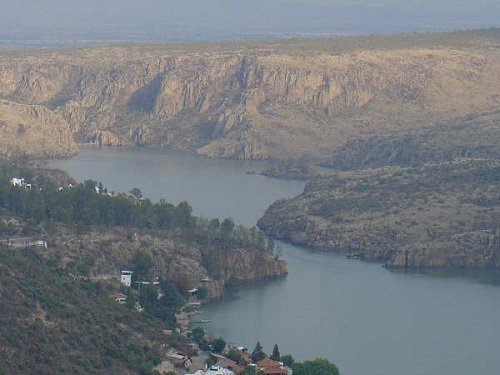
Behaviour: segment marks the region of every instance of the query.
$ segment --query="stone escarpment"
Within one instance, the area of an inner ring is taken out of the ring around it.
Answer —
[[[475,267],[500,267],[500,202],[499,198],[500,174],[500,165],[498,161],[481,159],[463,160],[439,164],[429,164],[414,168],[397,168],[391,167],[353,172],[345,172],[318,178],[307,185],[304,193],[293,199],[279,201],[270,206],[258,224],[268,235],[295,243],[326,251],[339,250],[347,251],[350,257],[382,261],[389,266],[407,267],[446,266]]]
[[[8,159],[22,156],[49,157],[58,157],[71,156],[77,152],[77,147],[74,141],[68,124],[62,117],[40,105],[30,105],[20,104],[10,101],[0,100],[0,158]]]
[[[203,264],[203,251],[200,247],[171,235],[158,237],[148,234],[131,233],[120,229],[96,232],[94,231],[74,237],[74,233],[60,230],[57,236],[51,238],[49,248],[45,250],[41,249],[47,257],[54,257],[60,260],[60,265],[77,273],[78,265],[84,264],[88,265],[91,271],[91,276],[96,279],[119,278],[119,270],[130,267],[130,263],[137,251],[142,251],[151,255],[154,262],[154,271],[156,275],[175,282],[181,282],[185,288],[192,288],[198,285],[207,286],[209,298],[220,298],[224,291],[225,284],[229,281],[247,282],[287,275],[286,261],[273,257],[269,252],[249,249],[237,249],[224,253],[222,271],[217,277],[212,277]]]
[[[226,257],[223,273],[223,278],[226,280],[247,281],[256,280],[285,275],[287,274],[287,267],[285,261],[277,258],[268,253],[256,251],[249,252],[243,249],[231,251]]]
[[[259,251],[247,251],[243,249],[234,250],[227,254],[225,259],[224,264],[220,278],[208,281],[202,284],[208,288],[208,298],[220,298],[224,293],[225,287],[227,283],[241,283],[280,277],[286,276],[288,272],[286,261],[273,256],[267,253],[263,253]]]
[[[279,41],[248,44],[204,45],[197,48],[180,45],[115,47],[2,55],[0,62],[0,97],[25,104],[43,106],[64,118],[77,142],[110,145],[132,144],[165,146],[196,152],[208,156],[247,159],[306,157],[316,159],[329,159],[333,151],[353,140],[389,135],[421,128],[445,125],[499,106],[500,56],[497,38],[481,34],[457,33],[463,37],[463,47],[448,42],[454,38],[441,35],[440,43],[433,42],[433,34],[416,37],[416,42],[380,43],[380,47],[363,47],[363,38],[351,38],[347,49],[344,39],[326,39],[306,41]]]
[[[459,158],[483,158],[500,160],[500,109],[495,109],[450,125],[419,129],[413,131],[385,136],[374,136],[351,141],[336,150],[332,156],[322,161],[321,165],[330,166],[344,170],[370,168],[391,165],[413,166],[420,165],[430,162],[449,161]]]

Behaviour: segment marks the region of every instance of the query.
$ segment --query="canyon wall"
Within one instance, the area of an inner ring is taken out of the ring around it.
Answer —
[[[350,142],[380,136],[395,135],[417,129],[447,125],[500,107],[500,43],[497,35],[474,34],[482,43],[466,43],[471,37],[464,33],[462,47],[444,37],[437,43],[432,41],[432,34],[417,37],[418,42],[395,43],[390,47],[362,47],[361,38],[352,38],[350,48],[335,48],[343,41],[339,39],[311,40],[312,49],[303,41],[277,41],[256,43],[249,45],[235,43],[227,45],[208,44],[200,47],[176,45],[133,46],[10,53],[0,57],[0,98],[18,103],[43,106],[67,122],[76,141],[81,143],[157,145],[196,152],[208,156],[246,159],[307,157],[315,159],[327,159],[339,148]]]
[[[15,103],[10,101],[0,100],[0,159],[5,158],[12,158],[28,156],[43,157],[54,157],[71,156],[78,151],[68,124],[62,117],[43,106],[39,105],[28,105]]]

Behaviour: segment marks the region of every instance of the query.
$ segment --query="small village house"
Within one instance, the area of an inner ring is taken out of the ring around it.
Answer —
[[[215,364],[222,368],[226,368],[232,371],[236,374],[237,374],[241,373],[244,369],[242,366],[238,365],[238,363],[224,356],[214,353],[210,353],[210,356],[216,361]]]
[[[112,294],[111,297],[113,299],[121,304],[124,304],[126,302],[127,298],[127,296],[125,294],[121,293],[115,293],[117,294]]]
[[[291,370],[287,368],[280,362],[274,361],[268,358],[265,358],[260,361],[256,363],[256,364],[260,371],[267,375],[287,375],[291,374]]]
[[[188,375],[234,375],[234,372],[228,369],[215,365],[207,369],[203,370],[199,370],[197,371],[193,374],[185,374]]]
[[[126,286],[129,287],[131,286],[132,282],[132,277],[133,271],[126,270],[122,270],[121,273],[121,283]]]

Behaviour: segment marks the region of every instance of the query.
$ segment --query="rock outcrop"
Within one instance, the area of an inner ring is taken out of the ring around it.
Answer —
[[[0,159],[11,158],[23,156],[38,157],[65,157],[73,155],[77,152],[77,147],[73,139],[69,126],[65,120],[45,107],[38,105],[30,105],[20,104],[10,101],[0,100]]]
[[[414,168],[399,168],[391,167],[353,172],[345,172],[317,178],[306,186],[304,193],[293,199],[279,201],[270,206],[258,224],[268,235],[295,243],[326,251],[347,251],[348,255],[357,258],[381,261],[389,266],[406,267],[445,266],[500,268],[500,202],[499,198],[500,174],[500,162],[495,160],[475,159],[464,159],[459,161],[437,164],[429,164]]]
[[[85,233],[75,237],[74,233],[62,231],[52,239],[48,250],[44,250],[47,256],[56,257],[62,266],[71,270],[81,264],[89,264],[93,278],[119,278],[119,270],[130,266],[130,262],[137,250],[144,251],[151,255],[154,261],[155,274],[176,282],[183,281],[185,287],[190,288],[200,284],[201,280],[210,277],[202,262],[202,250],[194,244],[172,236],[155,237],[151,235],[132,234],[120,229]],[[209,298],[219,298],[223,295],[225,285],[228,281],[247,282],[287,275],[286,261],[273,257],[270,253],[249,249],[235,249],[224,255],[223,267],[220,275],[203,285],[208,286]]]
[[[449,161],[459,158],[483,158],[500,160],[500,108],[498,108],[450,125],[438,126],[431,128],[416,129],[410,132],[404,132],[386,136],[374,136],[351,141],[336,150],[332,156],[323,160],[320,164],[346,170],[380,167],[390,165],[413,166],[420,165],[430,162]]]
[[[272,256],[272,254],[256,251],[249,251],[242,249],[231,251],[226,257],[223,273],[223,277],[226,281],[230,280],[243,281],[241,282],[248,281],[259,280],[272,277],[283,276],[287,274],[287,267],[285,261]]]
[[[329,158],[335,150],[352,141],[450,124],[471,115],[498,108],[500,104],[500,59],[498,31],[438,34],[393,37],[351,38],[195,45],[175,45],[135,46],[13,53],[0,57],[0,98],[31,105],[42,105],[63,117],[69,125],[76,140],[80,143],[157,145],[196,152],[208,156],[247,159],[306,157],[317,159]]]

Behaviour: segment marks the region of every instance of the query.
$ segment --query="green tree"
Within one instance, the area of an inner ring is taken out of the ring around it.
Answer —
[[[219,219],[217,218],[211,220],[208,225],[208,229],[209,235],[212,241],[218,239],[219,239],[220,234],[220,230],[221,224]]]
[[[257,342],[256,346],[253,351],[251,355],[252,361],[255,363],[265,358],[266,356],[266,354],[264,353],[262,345],[261,346],[260,342]]]
[[[273,348],[272,355],[271,353],[270,359],[274,360],[275,361],[280,361],[281,359],[281,357],[279,349],[277,344],[275,344]]]
[[[194,341],[198,343],[204,338],[205,334],[204,330],[200,326],[193,328],[191,332],[191,336]]]
[[[152,285],[143,285],[140,290],[139,301],[146,311],[154,315],[157,309],[158,305],[158,294],[156,288]]]
[[[311,361],[306,361],[302,363],[297,363],[293,364],[292,369],[294,375],[340,375],[338,368],[332,363],[325,359],[316,359]]]
[[[128,192],[132,195],[137,199],[141,199],[143,196],[143,195],[140,189],[136,187],[134,187]]]
[[[163,279],[160,279],[160,287],[164,295],[158,300],[157,309],[155,316],[164,321],[170,323],[171,326],[175,326],[176,322],[175,318],[175,314],[180,310],[181,306],[185,303],[185,299],[173,285],[169,282]]]
[[[204,351],[210,351],[210,347],[208,342],[204,337],[203,340],[202,338],[198,344],[200,349]]]
[[[222,353],[226,346],[226,342],[221,338],[217,338],[219,339],[216,339],[211,342],[211,345],[213,352],[218,353]]]
[[[284,366],[291,367],[292,367],[295,361],[292,355],[288,354],[286,355],[281,356],[281,361],[283,362]]]
[[[153,266],[153,262],[152,258],[150,254],[144,251],[140,250],[135,253],[133,258],[131,262],[133,266],[132,267],[134,273],[135,278],[140,281],[149,277],[151,270]]]
[[[223,247],[224,246],[225,247],[229,246],[230,241],[231,241],[235,225],[234,221],[230,218],[225,218],[221,224],[220,231],[220,235]]]
[[[217,363],[217,361],[214,356],[209,356],[206,361],[206,364],[208,368],[209,368]]]
[[[240,365],[246,365],[246,361],[245,360],[240,352],[234,349],[232,349],[227,353],[226,357],[236,362]]]
[[[176,215],[177,223],[180,228],[185,228],[190,226],[194,223],[194,219],[192,216],[192,207],[185,201],[181,201],[177,206],[175,210]]]
[[[203,286],[199,287],[198,286],[196,293],[195,292],[196,296],[200,299],[203,299],[207,297],[208,295],[208,288]]]

